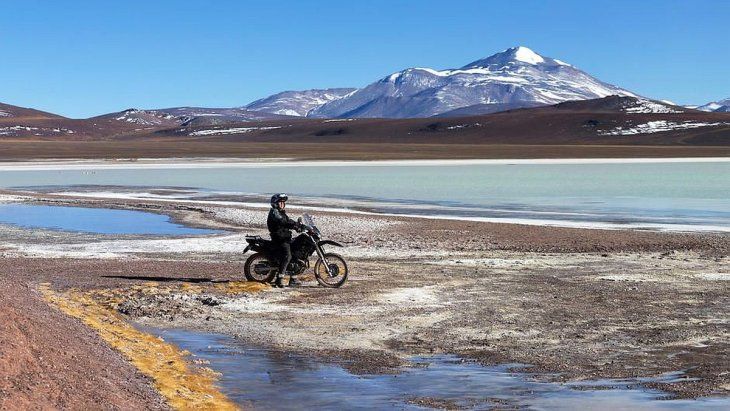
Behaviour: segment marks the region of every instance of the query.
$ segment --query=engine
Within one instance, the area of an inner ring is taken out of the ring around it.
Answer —
[[[292,261],[289,266],[289,270],[295,275],[301,274],[303,272],[308,268],[309,268],[309,264],[308,260],[304,260],[298,259]]]

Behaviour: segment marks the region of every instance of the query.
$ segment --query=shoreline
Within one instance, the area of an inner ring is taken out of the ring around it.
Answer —
[[[442,159],[446,158],[455,159],[576,158],[645,158],[690,157],[730,157],[730,146],[654,145],[617,144],[611,145],[587,144],[507,144],[440,142],[344,142],[341,138],[324,141],[294,138],[285,142],[243,141],[221,141],[162,138],[148,141],[129,140],[73,141],[3,140],[3,152],[0,157],[4,161],[38,159],[81,158],[90,159],[179,158],[199,158],[203,157],[222,158],[292,158],[300,160],[357,160]]]
[[[577,238],[596,238],[590,249],[596,251],[613,249],[620,250],[620,240],[607,247],[609,237],[621,238],[630,237],[651,239],[672,238],[693,238],[690,248],[702,243],[702,238],[728,238],[728,231],[721,227],[717,230],[666,230],[634,229],[629,224],[604,226],[593,224],[589,226],[563,226],[543,223],[529,224],[511,221],[501,218],[494,219],[475,217],[399,214],[312,205],[316,202],[305,205],[290,206],[290,213],[314,212],[317,221],[324,217],[326,223],[333,221],[350,220],[367,222],[372,221],[385,226],[395,225],[452,227],[457,226],[473,230],[476,226],[492,232],[504,232],[508,236],[500,241],[514,243],[518,237],[522,241],[527,240],[521,236],[512,238],[515,232],[539,232],[541,237],[551,236],[556,245],[550,249],[560,250],[568,244],[567,251],[573,249],[570,245]],[[153,197],[130,197],[125,194],[116,196],[98,195],[87,196],[77,192],[63,193],[50,193],[7,190],[0,189],[0,202],[11,202],[91,208],[106,208],[148,212],[170,216],[172,222],[196,228],[224,230],[222,234],[191,238],[208,238],[211,242],[222,236],[240,236],[237,219],[217,216],[221,209],[227,213],[243,213],[247,224],[253,224],[253,232],[261,231],[269,206],[264,203],[233,201],[216,201]],[[642,239],[636,246],[626,245],[627,250],[645,251]],[[539,245],[528,242],[518,250],[528,250]],[[687,248],[681,241],[672,246]],[[581,239],[577,243],[585,243],[586,239]],[[577,248],[581,252],[590,250]]]
[[[102,170],[109,169],[171,169],[228,167],[235,168],[296,167],[314,166],[318,167],[365,166],[442,166],[487,165],[573,164],[646,164],[669,163],[723,163],[730,162],[730,157],[672,157],[654,158],[650,157],[588,158],[480,159],[416,159],[384,160],[380,159],[368,160],[312,160],[289,158],[289,159],[192,157],[193,158],[145,158],[123,159],[45,159],[14,161],[0,161],[0,171],[29,170],[47,171],[64,170],[86,170],[90,167]]]
[[[615,222],[564,220],[559,219],[535,218],[485,217],[441,214],[428,214],[398,213],[382,211],[371,211],[378,203],[371,205],[354,203],[349,205],[341,200],[341,207],[312,205],[322,198],[305,198],[300,199],[306,204],[294,206],[295,210],[382,217],[434,220],[466,221],[479,223],[508,224],[544,227],[569,228],[595,230],[640,230],[653,232],[682,233],[725,233],[730,232],[730,227],[715,225],[668,223]],[[89,192],[67,191],[53,192],[54,198],[61,202],[65,197],[70,202],[86,199],[104,201],[114,200],[131,201],[154,201],[163,203],[219,206],[242,207],[256,209],[268,209],[269,205],[264,202],[213,200],[201,199],[168,198],[143,192],[142,196],[131,193],[116,193],[109,191]],[[47,194],[41,192],[7,189],[0,189],[0,195],[42,197]],[[252,194],[245,197],[254,197]]]

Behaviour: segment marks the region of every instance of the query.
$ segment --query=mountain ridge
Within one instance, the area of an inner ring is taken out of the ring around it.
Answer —
[[[285,91],[268,96],[250,103],[244,106],[248,110],[258,111],[284,115],[305,117],[314,109],[326,103],[343,97],[357,90],[356,88],[328,88],[326,89],[312,89],[299,91],[293,90]]]
[[[730,112],[730,98],[726,98],[721,100],[710,102],[704,105],[699,106],[695,109],[709,112]]]

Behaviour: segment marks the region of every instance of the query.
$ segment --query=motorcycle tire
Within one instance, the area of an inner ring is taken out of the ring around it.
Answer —
[[[255,253],[246,260],[244,267],[244,272],[245,278],[249,281],[264,283],[270,283],[274,280],[278,271],[278,267],[274,266],[264,254],[260,253]]]
[[[315,276],[319,284],[325,287],[332,288],[338,288],[342,286],[347,279],[349,272],[347,264],[343,257],[335,253],[327,253],[323,255],[329,264],[331,271],[333,275],[328,274],[323,262],[322,259],[318,259],[314,267]]]

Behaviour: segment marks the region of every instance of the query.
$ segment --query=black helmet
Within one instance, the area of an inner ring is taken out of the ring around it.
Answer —
[[[278,208],[278,201],[282,201],[286,202],[288,200],[288,196],[283,193],[279,193],[274,195],[271,198],[271,206],[275,208]]]

